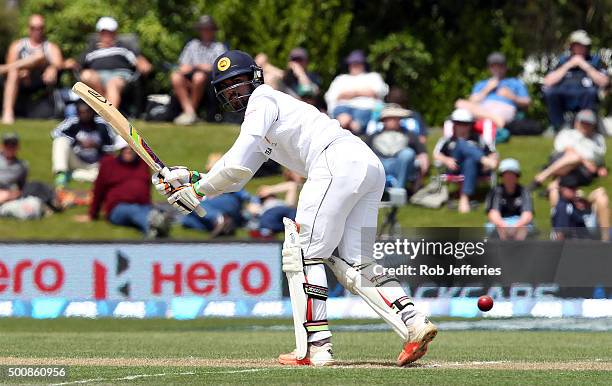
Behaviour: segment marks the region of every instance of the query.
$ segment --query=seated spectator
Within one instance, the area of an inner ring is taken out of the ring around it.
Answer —
[[[97,41],[90,45],[81,56],[79,63],[71,59],[67,60],[66,67],[73,69],[82,68],[79,79],[106,97],[115,107],[119,108],[121,101],[121,94],[127,84],[133,80],[136,71],[144,75],[148,74],[152,69],[151,63],[133,47],[129,47],[117,39],[118,22],[111,17],[101,17],[96,24],[96,30],[98,34]]]
[[[321,79],[316,73],[308,71],[308,67],[309,59],[307,51],[303,47],[298,47],[291,50],[287,66],[283,78],[283,82],[287,89],[287,92],[296,97],[301,99],[305,97],[315,97],[319,95],[320,89]]]
[[[429,160],[425,146],[414,133],[403,129],[401,121],[410,117],[410,111],[402,108],[398,105],[387,105],[380,114],[380,120],[383,126],[382,130],[368,137],[367,142],[374,152],[380,159],[384,167],[386,175],[391,187],[406,188],[409,181],[416,181],[425,176],[429,168]]]
[[[475,84],[468,100],[461,99],[456,102],[456,108],[465,109],[469,111],[478,119],[491,119],[496,126],[501,128],[514,119],[518,108],[526,109],[530,103],[530,100],[527,89],[524,83],[517,78],[511,77],[506,77],[507,73],[506,59],[504,55],[498,52],[493,52],[487,58],[488,69],[492,76],[488,79],[482,80]]]
[[[485,143],[482,137],[473,130],[474,117],[468,110],[456,109],[450,117],[453,124],[453,135],[448,138],[443,138],[436,146],[434,150],[434,159],[444,165],[451,174],[460,174],[464,176],[458,206],[459,213],[466,213],[470,211],[470,198],[475,193],[479,175],[487,175],[497,167],[497,154],[493,148]]]
[[[522,186],[519,182],[521,172],[519,162],[511,158],[501,160],[498,171],[501,177],[501,183],[490,191],[487,197],[486,204],[486,211],[489,222],[485,226],[488,236],[496,233],[499,238],[503,240],[524,240],[533,228],[532,222],[534,209],[532,199],[529,191]]]
[[[186,44],[181,53],[178,61],[179,65],[178,69],[171,74],[171,80],[174,93],[179,101],[183,112],[173,121],[178,125],[191,125],[197,121],[197,110],[208,85],[213,63],[216,58],[225,52],[227,48],[223,43],[216,41],[217,26],[213,18],[208,15],[203,15],[195,26],[199,33],[199,39],[193,39]],[[214,106],[207,106],[208,110]]]
[[[55,176],[55,186],[60,189],[65,188],[69,181],[73,179],[80,181],[92,182],[97,178],[99,162],[103,155],[114,150],[115,142],[117,137],[114,132],[102,118],[95,115],[94,111],[85,103],[81,101],[77,103],[78,116],[66,119],[55,128],[51,134],[53,139],[52,152],[52,169]]]
[[[19,139],[17,135],[13,133],[9,133],[2,136],[2,146],[0,149],[0,217],[11,217],[24,220],[40,218],[44,212],[44,206],[42,201],[35,197],[24,197],[22,193],[27,180],[28,168],[26,163],[18,158],[19,144]]]
[[[552,213],[551,219],[553,230],[551,235],[553,239],[560,240],[571,238],[590,238],[597,237],[604,241],[610,241],[610,220],[609,199],[605,189],[601,187],[594,190],[586,198],[578,189],[578,180],[571,174],[563,177],[549,189],[549,196]]]
[[[181,218],[180,223],[184,228],[200,230],[210,232],[210,236],[213,238],[218,236],[234,234],[236,228],[242,225],[245,220],[242,215],[243,205],[255,199],[245,190],[241,190],[237,192],[227,193],[212,197],[208,197],[202,201],[200,205],[207,212],[203,218],[192,212],[188,215]],[[214,164],[220,159],[222,154],[218,153],[213,153],[209,155],[206,166],[206,170],[210,170]]]
[[[345,59],[348,66],[348,74],[342,74],[336,77],[330,85],[325,97],[330,115],[338,120],[341,126],[357,134],[364,132],[374,109],[382,104],[384,98],[388,92],[388,87],[379,73],[366,71],[366,59],[362,50],[355,50]]]
[[[264,185],[259,188],[257,194],[259,201],[250,203],[247,207],[248,213],[253,217],[249,224],[251,237],[261,239],[266,239],[273,238],[276,233],[284,232],[283,218],[286,217],[295,220],[299,190],[303,182],[303,177],[296,173],[286,169],[283,173],[285,181],[274,185]],[[278,197],[284,194],[284,200]]]
[[[569,112],[574,112],[584,109],[596,110],[598,105],[598,90],[605,87],[610,83],[604,64],[599,56],[590,54],[591,39],[584,30],[573,31],[568,40],[569,46],[569,54],[563,55],[555,69],[548,73],[543,80],[544,88],[544,97],[547,105],[550,123],[557,132],[564,124],[564,113]]]
[[[45,39],[45,20],[43,16],[35,14],[28,19],[28,37],[14,41],[9,47],[6,59],[6,64],[0,66],[0,74],[7,74],[4,86],[2,124],[13,124],[15,115],[15,104],[19,94],[30,96],[56,84],[58,77],[58,71],[63,67],[63,59],[61,51],[57,45]]]
[[[606,143],[604,137],[596,132],[597,118],[594,112],[590,110],[582,110],[575,116],[575,129],[564,129],[557,134],[554,143],[554,149],[549,166],[535,176],[534,180],[530,186],[530,190],[540,186],[550,177],[559,177],[570,174],[575,176],[577,183],[581,186],[590,184],[595,177],[608,175],[604,163],[606,148]]]
[[[148,238],[158,238],[165,237],[169,234],[170,220],[169,215],[153,208],[151,204],[150,183],[151,178],[149,168],[127,144],[123,141],[118,155],[107,155],[100,161],[100,171],[93,187],[93,196],[88,215],[75,215],[75,222],[88,222],[98,219],[100,210],[103,209],[107,220],[114,225],[136,228]]]

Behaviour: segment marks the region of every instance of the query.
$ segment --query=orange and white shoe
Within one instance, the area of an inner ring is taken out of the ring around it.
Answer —
[[[426,354],[428,348],[428,344],[434,339],[437,334],[437,327],[423,314],[419,313],[413,317],[414,319],[411,324],[407,326],[409,333],[410,340],[405,343],[402,351],[399,355],[397,361],[398,366],[404,366],[417,360]]]
[[[295,350],[290,353],[285,354],[281,354],[278,358],[279,363],[285,365],[300,366],[304,365],[323,366],[330,365],[334,363],[332,348],[332,343],[326,343],[320,346],[316,346],[311,344],[308,345],[308,351],[306,357],[300,360],[297,359],[295,355]]]

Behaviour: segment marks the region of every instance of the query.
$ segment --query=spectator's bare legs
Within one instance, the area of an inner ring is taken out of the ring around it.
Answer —
[[[358,122],[353,120],[351,116],[351,115],[344,113],[338,115],[335,119],[339,120],[340,126],[344,129],[349,130],[354,133],[359,133],[361,129]]]
[[[195,115],[195,109],[190,98],[189,93],[190,82],[181,72],[176,71],[171,74],[171,81],[174,93],[178,100],[181,106],[183,112],[190,115]]]
[[[458,212],[461,213],[469,213],[471,209],[470,206],[470,200],[468,195],[464,193],[461,193],[459,198],[458,205]]]
[[[122,78],[118,77],[114,77],[109,79],[106,85],[106,97],[115,107],[119,108],[121,101],[121,94],[126,85],[126,81]]]
[[[589,193],[588,200],[591,204],[594,211],[596,215],[601,235],[601,241],[610,241],[610,235],[609,231],[610,227],[610,218],[609,199],[607,194],[604,188],[600,187]]]
[[[96,71],[90,69],[86,69],[80,72],[80,77],[81,81],[101,94],[105,95],[101,80],[99,76]]]
[[[18,89],[18,84],[19,80],[18,75],[18,69],[13,69],[8,72],[6,77],[4,90],[3,103],[2,124],[14,124],[14,105],[17,97]]]
[[[207,78],[207,74],[201,71],[197,71],[192,75],[191,88],[191,105],[193,106],[193,110],[197,109],[203,96]]]
[[[505,126],[505,120],[501,117],[483,108],[478,104],[464,99],[460,99],[456,101],[455,106],[457,108],[465,109],[471,112],[475,117],[480,118],[490,119],[494,122],[496,126],[500,128]]]
[[[582,161],[581,157],[571,148],[568,148],[564,153],[562,157],[558,159],[545,169],[534,177],[535,181],[541,184],[548,178],[552,176],[562,176],[568,173],[581,163]]]

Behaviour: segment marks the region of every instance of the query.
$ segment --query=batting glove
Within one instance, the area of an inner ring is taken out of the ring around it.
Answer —
[[[182,213],[184,214],[188,214],[195,210],[203,216],[203,208],[200,207],[200,202],[204,197],[204,195],[198,192],[193,184],[186,184],[174,189],[173,189],[167,199],[168,202]]]
[[[179,187],[188,184],[193,184],[201,179],[202,175],[197,171],[193,171],[183,166],[177,166],[173,167],[165,168],[161,171],[152,175],[152,183],[157,191],[162,195],[167,197],[172,194],[175,187]]]

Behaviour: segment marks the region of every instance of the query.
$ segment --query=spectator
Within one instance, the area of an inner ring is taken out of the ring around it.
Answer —
[[[303,47],[298,47],[291,50],[286,70],[284,74],[283,81],[289,93],[301,99],[305,97],[310,98],[316,98],[319,94],[321,81],[319,76],[315,73],[307,70],[309,61],[308,53]]]
[[[208,86],[214,60],[227,50],[226,46],[216,40],[217,25],[212,17],[208,15],[202,15],[195,26],[199,33],[199,39],[193,39],[186,44],[180,55],[178,69],[171,74],[171,80],[174,93],[179,101],[183,112],[173,121],[178,125],[191,125],[197,121],[197,110]],[[214,106],[207,106],[208,110]]]
[[[74,69],[82,68],[79,79],[94,89],[105,96],[115,107],[119,108],[121,101],[121,94],[127,84],[133,80],[136,72],[145,75],[151,71],[152,67],[148,60],[134,47],[130,47],[117,39],[118,22],[113,18],[105,16],[100,18],[96,24],[96,30],[98,34],[97,41],[90,45],[81,56],[79,64],[72,60],[67,60],[66,67]]]
[[[55,85],[58,78],[58,71],[63,67],[63,59],[61,51],[57,45],[46,40],[45,35],[45,20],[43,16],[35,14],[28,19],[28,37],[14,41],[9,47],[5,65],[0,66],[0,74],[7,74],[4,89],[2,123],[7,124],[13,124],[15,115],[15,104],[18,94],[22,93],[29,96],[41,90]]]
[[[2,148],[0,148],[0,217],[12,217],[20,219],[35,219],[41,217],[44,211],[43,201],[35,197],[23,197],[22,193],[27,180],[28,168],[26,163],[18,158],[19,144],[19,139],[17,135],[13,133],[9,133],[2,136]]]
[[[497,233],[498,237],[503,240],[524,240],[527,236],[529,232],[533,230],[532,220],[534,207],[530,193],[518,182],[521,174],[520,165],[516,159],[508,158],[501,161],[498,171],[501,177],[501,183],[490,191],[487,197],[486,204],[486,208],[487,216],[489,221],[486,225],[487,234],[490,235]]]
[[[284,75],[283,70],[271,64],[267,55],[263,53],[258,53],[254,59],[257,65],[262,68],[264,75],[264,83],[268,85],[276,90],[284,91],[283,79]]]
[[[551,124],[555,130],[559,130],[564,123],[564,112],[574,112],[584,109],[596,110],[598,103],[598,89],[606,87],[610,82],[604,64],[599,56],[590,54],[591,39],[583,29],[572,32],[568,40],[569,46],[569,54],[562,56],[554,70],[547,74],[544,79],[544,95],[548,110],[549,118]]]
[[[416,181],[425,176],[429,168],[429,160],[425,146],[414,133],[403,129],[401,121],[410,116],[410,111],[402,108],[398,105],[390,104],[383,109],[380,115],[380,119],[383,125],[382,130],[370,136],[367,141],[374,152],[380,159],[384,167],[387,177],[392,187],[405,188],[409,181]]]
[[[325,96],[328,110],[333,118],[337,119],[342,127],[360,135],[365,129],[375,108],[383,103],[383,99],[388,92],[388,86],[383,80],[380,74],[366,71],[366,59],[362,50],[355,50],[345,59],[348,66],[348,73],[337,76],[332,82]]]
[[[604,161],[606,150],[606,143],[604,137],[596,132],[597,118],[594,112],[590,110],[582,110],[575,116],[575,129],[565,129],[559,132],[554,142],[554,149],[549,166],[535,176],[534,180],[530,186],[530,190],[540,186],[551,176],[559,177],[572,173],[580,186],[590,184],[596,176],[607,176],[607,171],[604,165]]]
[[[244,190],[236,192],[222,194],[214,197],[208,197],[200,203],[206,212],[205,217],[200,217],[193,212],[181,218],[180,222],[183,227],[210,232],[212,238],[223,235],[230,235],[234,233],[236,228],[241,225],[244,221],[242,214],[243,204],[252,201],[253,197],[249,193]],[[211,153],[208,158],[206,168],[208,171],[221,158],[221,154],[217,153]]]
[[[149,238],[157,238],[166,237],[169,232],[170,220],[169,215],[153,208],[151,204],[149,168],[123,140],[118,155],[107,155],[101,160],[99,173],[93,187],[93,196],[88,215],[75,215],[75,222],[88,222],[98,219],[100,210],[104,210],[107,220],[114,225],[132,227],[138,229]]]
[[[102,118],[95,115],[94,111],[85,103],[81,101],[77,103],[78,116],[66,119],[55,128],[51,134],[53,139],[52,154],[52,167],[55,178],[55,184],[57,188],[64,188],[72,178],[79,181],[93,182],[97,178],[99,162],[104,154],[114,150],[116,136],[114,132]]]
[[[506,59],[504,55],[498,52],[493,52],[487,58],[488,69],[491,74],[489,79],[482,80],[475,84],[468,100],[461,99],[456,102],[456,108],[465,109],[469,111],[478,119],[491,119],[496,126],[501,128],[514,119],[518,108],[526,109],[530,103],[530,100],[526,86],[521,80],[513,77],[506,77],[507,71]]]
[[[427,140],[428,129],[420,113],[413,110],[408,109],[409,114],[407,117],[400,120],[400,126],[403,131],[414,133],[418,138],[421,143],[425,145]],[[406,93],[398,87],[391,87],[385,101],[389,104],[395,104],[402,108],[407,109],[408,103],[408,99]],[[383,124],[380,120],[380,115],[385,105],[373,111],[371,119],[366,128],[366,134],[370,136],[382,130],[383,128]]]
[[[464,176],[458,206],[459,213],[466,213],[470,211],[470,197],[475,193],[478,177],[489,173],[497,168],[497,154],[493,148],[485,143],[482,137],[473,130],[474,116],[466,109],[456,109],[450,117],[453,124],[453,135],[448,138],[443,138],[436,146],[434,153],[434,159],[444,165],[451,174],[460,174]]]
[[[577,190],[578,182],[574,175],[566,175],[560,179],[558,183],[554,183],[549,192],[549,196],[552,213],[551,219],[553,228],[552,239],[562,240],[568,238],[591,238],[597,235],[603,241],[610,241],[610,222],[609,199],[605,189],[600,187],[593,191],[585,198],[581,191]]]
[[[284,170],[283,174],[285,181],[281,183],[273,185],[264,185],[259,188],[257,193],[259,202],[253,202],[247,206],[247,211],[254,217],[250,224],[251,228],[250,237],[261,239],[267,239],[272,238],[276,234],[284,231],[283,217],[286,217],[294,220],[296,215],[299,188],[303,185],[303,177],[292,171],[288,170]],[[284,199],[277,198],[284,193]]]

